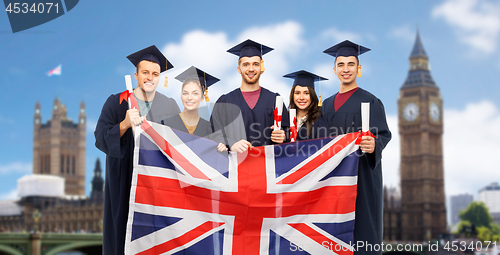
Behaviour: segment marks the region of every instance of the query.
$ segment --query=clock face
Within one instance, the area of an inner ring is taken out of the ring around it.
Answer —
[[[85,121],[83,118],[81,118],[80,122],[82,125]]]
[[[437,122],[439,120],[440,116],[440,111],[439,107],[436,103],[432,103],[430,106],[429,111],[430,109],[430,116],[432,119],[432,120]]]
[[[407,121],[411,122],[415,120],[417,118],[419,110],[417,105],[414,103],[409,103],[404,107],[403,112],[403,116]]]

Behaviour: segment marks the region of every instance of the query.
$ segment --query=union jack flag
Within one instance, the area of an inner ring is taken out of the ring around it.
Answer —
[[[217,153],[215,142],[178,131],[169,127],[145,121],[135,132],[136,139],[134,157],[134,168],[125,246],[125,254],[334,254],[352,254],[358,161],[357,155],[360,133],[352,133],[335,137],[260,147],[256,147],[246,153]]]
[[[61,75],[62,65],[59,65],[55,68],[50,70],[45,74],[50,77],[53,75],[57,75],[59,76]]]

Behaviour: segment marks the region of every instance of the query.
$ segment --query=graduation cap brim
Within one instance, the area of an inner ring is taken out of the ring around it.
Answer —
[[[244,57],[250,57],[257,56],[261,57],[269,52],[273,50],[274,49],[259,43],[258,43],[249,39],[247,39],[247,40],[235,46],[227,51],[228,52],[233,54],[239,56],[239,58]]]
[[[319,81],[328,80],[328,79],[301,69],[300,71],[294,72],[283,76],[283,77],[295,79],[293,85],[297,85],[310,87],[314,89],[314,83],[315,81]]]
[[[352,42],[348,40],[346,40],[333,46],[325,50],[324,53],[325,53],[334,57],[344,56],[345,57],[354,56],[358,57],[358,56],[371,50],[371,49],[362,46]]]
[[[156,63],[160,65],[160,72],[162,72],[170,69],[174,67],[173,66],[170,62],[168,62],[166,58],[155,45],[153,45],[146,48],[131,54],[127,57],[132,63],[133,65],[137,67],[137,66],[141,61],[145,60],[150,61]]]
[[[183,82],[187,79],[198,79],[202,84],[206,84],[207,88],[221,80],[193,66],[192,66],[187,69],[177,76],[174,78],[176,79],[182,82]]]

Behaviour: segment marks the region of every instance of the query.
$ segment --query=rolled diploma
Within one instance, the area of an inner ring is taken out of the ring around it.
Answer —
[[[369,131],[370,115],[370,103],[368,102],[362,102],[361,105],[361,110],[362,128],[362,132],[366,132]]]
[[[130,75],[125,75],[126,89],[130,92],[128,93],[133,93],[131,77]],[[129,110],[131,107],[131,102],[130,97],[128,101],[129,106]]]
[[[275,126],[274,124],[275,130],[281,130],[281,118],[283,103],[283,98],[280,96],[276,96],[276,105],[275,109],[277,109],[277,115],[280,117],[278,121],[275,117]]]
[[[290,128],[295,127],[296,129],[296,126],[293,120],[296,118],[296,109],[290,109],[289,112],[290,124]],[[292,142],[294,142],[296,139],[296,137],[290,137]],[[291,133],[290,134],[291,136]]]
[[[130,75],[125,75],[126,89],[130,92],[128,93],[133,93],[131,77]],[[129,109],[131,109],[131,100],[129,95],[128,101]],[[135,134],[135,127],[136,126],[132,125],[132,129],[134,134]]]

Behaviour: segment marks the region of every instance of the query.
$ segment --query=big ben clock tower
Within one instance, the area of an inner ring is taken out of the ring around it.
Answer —
[[[402,239],[408,241],[429,241],[433,239],[437,239],[439,235],[446,232],[446,211],[445,204],[442,138],[443,131],[442,100],[439,89],[431,77],[428,58],[420,39],[418,31],[416,40],[410,56],[410,68],[407,79],[401,88],[398,102],[401,161],[400,165],[402,220]]]

